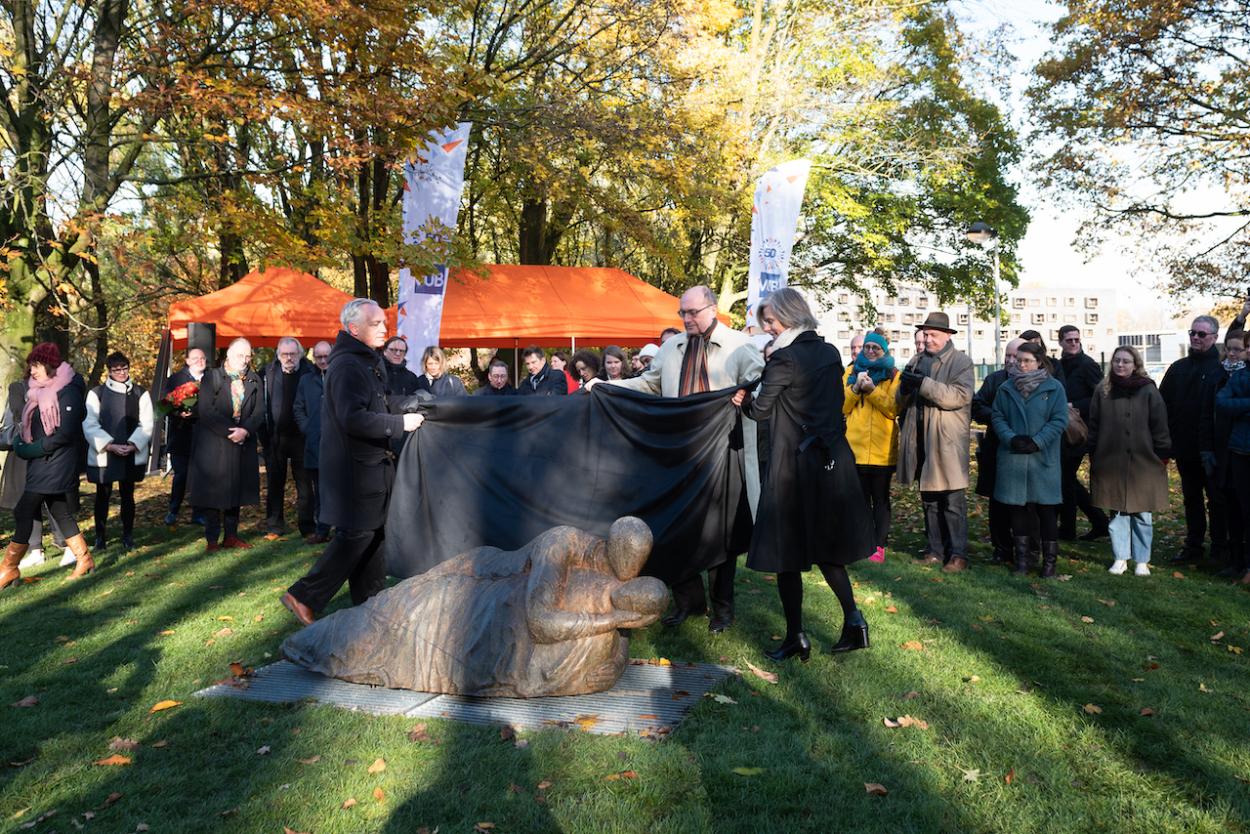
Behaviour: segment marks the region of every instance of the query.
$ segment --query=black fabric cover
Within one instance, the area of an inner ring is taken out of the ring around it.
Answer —
[[[746,550],[751,530],[742,477],[740,420],[729,389],[680,398],[662,398],[603,384],[588,393],[565,397],[472,397],[438,400],[423,407],[426,420],[408,442],[400,460],[386,526],[387,571],[398,577],[411,577],[465,551],[485,545],[514,551],[552,527],[568,524],[602,537],[616,518],[632,514],[648,522],[654,537],[653,552],[644,572],[672,584]]]

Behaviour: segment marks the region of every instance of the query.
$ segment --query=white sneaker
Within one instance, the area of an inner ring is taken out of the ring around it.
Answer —
[[[20,560],[19,565],[19,569],[25,569],[43,564],[45,560],[45,554],[43,549],[33,549],[28,551],[27,555]]]
[[[66,548],[58,565],[63,568],[75,565],[77,560],[73,553]]]
[[[1127,560],[1115,560],[1109,569],[1108,572],[1115,575],[1120,575],[1125,573],[1127,569]]]
[[[1136,563],[1134,572],[1136,576],[1149,576],[1150,572],[1148,564],[1143,562]]]

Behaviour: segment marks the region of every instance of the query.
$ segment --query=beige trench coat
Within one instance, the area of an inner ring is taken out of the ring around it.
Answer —
[[[922,492],[952,491],[966,488],[969,484],[971,406],[974,384],[973,364],[967,356],[948,343],[947,347],[935,357],[931,376],[923,380],[917,395],[925,400],[923,428],[917,426],[920,410],[915,408],[917,393],[903,396],[901,386],[898,395],[898,409],[901,421],[897,475],[900,484],[907,485],[917,481]],[[917,479],[917,430],[924,431],[925,461]],[[909,369],[917,362],[914,357],[908,364]]]

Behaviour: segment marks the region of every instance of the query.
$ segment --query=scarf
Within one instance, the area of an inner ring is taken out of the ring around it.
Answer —
[[[134,385],[133,378],[124,383],[118,383],[110,379],[105,379],[105,385],[107,389],[117,393],[128,394],[132,391]]]
[[[874,384],[880,384],[893,374],[895,367],[894,357],[888,353],[877,360],[869,360],[861,349],[854,362],[847,378],[847,386],[853,385],[859,373],[867,372]]]
[[[1227,359],[1226,359],[1221,363],[1227,373],[1231,374],[1246,367],[1246,364],[1244,360],[1233,362]]]
[[[21,436],[24,442],[33,442],[31,424],[34,412],[38,410],[45,438],[53,434],[60,425],[60,409],[57,393],[73,380],[75,372],[68,362],[62,362],[52,376],[42,381],[28,380],[28,388],[21,418]]]
[[[707,349],[708,339],[718,323],[714,320],[706,332],[689,336],[682,362],[679,382],[678,397],[710,390],[710,385],[707,364]]]
[[[1018,367],[1008,368],[1008,375],[1023,398],[1027,400],[1040,384],[1050,377],[1049,372],[1043,367],[1027,372],[1020,371]]]
[[[788,328],[774,338],[773,342],[774,350],[779,350],[788,346],[800,335],[804,332],[811,332],[794,328]]]
[[[1149,377],[1132,374],[1127,377],[1122,377],[1112,374],[1108,377],[1113,390],[1127,393],[1131,393],[1137,390],[1153,383]]]
[[[230,390],[232,410],[232,417],[237,420],[241,417],[241,408],[244,397],[244,377],[246,373],[246,369],[236,372],[228,370],[223,365],[223,370],[230,382]]]

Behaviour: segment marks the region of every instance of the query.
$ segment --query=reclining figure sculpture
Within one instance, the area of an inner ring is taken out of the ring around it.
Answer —
[[[628,630],[652,624],[668,605],[668,590],[658,578],[638,576],[650,553],[653,535],[643,520],[625,516],[613,523],[606,540],[569,526],[549,529],[516,552],[483,546],[446,561],[430,571],[405,580],[358,606],[338,611],[290,636],[280,648],[286,658],[304,668],[351,682],[437,693],[480,696],[533,697],[601,692],[614,686],[628,662]]]

